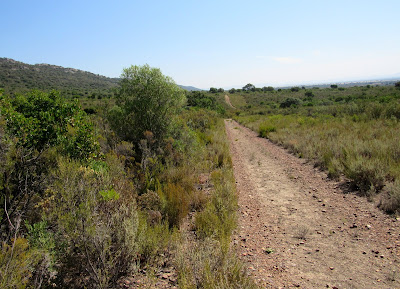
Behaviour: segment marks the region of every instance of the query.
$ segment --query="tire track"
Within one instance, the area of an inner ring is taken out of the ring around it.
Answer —
[[[400,230],[399,221],[383,213],[365,199],[352,194],[345,195],[341,192],[339,183],[328,180],[325,174],[265,139],[258,138],[255,133],[231,120],[226,120],[226,131],[230,141],[232,157],[239,198],[239,229],[234,241],[242,258],[248,263],[249,270],[262,286],[270,288],[400,288],[399,262],[400,250]]]

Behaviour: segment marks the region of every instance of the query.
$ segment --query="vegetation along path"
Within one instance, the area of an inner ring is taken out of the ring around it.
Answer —
[[[225,101],[231,108],[235,109],[237,108],[233,106],[228,95],[226,93],[225,97]]]
[[[303,160],[287,153],[284,149],[273,144],[267,140],[258,137],[256,133],[231,120],[226,120],[226,128],[231,147],[231,151],[239,198],[239,228],[234,240],[240,255],[260,285],[267,288],[400,288],[399,262],[400,258],[400,221],[393,217],[386,215],[365,199],[354,194],[343,194],[340,183],[329,180],[325,174]]]

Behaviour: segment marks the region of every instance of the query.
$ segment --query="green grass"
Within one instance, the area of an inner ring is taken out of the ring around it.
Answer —
[[[281,145],[300,157],[312,160],[323,169],[327,170],[329,177],[338,178],[342,175],[350,179],[353,188],[362,194],[371,197],[382,192],[380,199],[381,208],[389,213],[400,212],[400,206],[399,202],[400,156],[400,91],[392,87],[378,87],[364,88],[356,87],[343,90],[321,89],[312,90],[315,96],[310,107],[304,100],[300,106],[280,109],[277,105],[289,96],[295,96],[300,97],[300,92],[278,92],[273,98],[268,100],[266,106],[259,105],[243,111],[235,117],[236,120],[274,142]],[[255,99],[260,96],[253,94],[246,99],[248,103],[255,103]]]

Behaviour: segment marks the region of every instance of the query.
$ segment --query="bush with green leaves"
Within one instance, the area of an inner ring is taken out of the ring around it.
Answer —
[[[192,91],[192,92],[187,93],[187,100],[188,106],[202,108],[213,110],[215,110],[221,113],[224,113],[225,111],[221,105],[217,103],[216,97],[213,95],[207,94],[203,92],[196,91]]]
[[[174,117],[183,105],[185,101],[185,92],[178,86],[174,82],[171,78],[163,75],[160,70],[156,68],[152,68],[148,65],[142,66],[133,66],[124,69],[121,78],[120,87],[116,97],[116,107],[112,111],[109,118],[111,125],[118,132],[122,132],[121,137],[125,140],[132,141],[136,146],[143,137],[146,131],[153,133],[157,145],[161,143],[168,134]]]
[[[301,102],[299,99],[295,98],[287,98],[281,103],[280,104],[280,108],[286,108],[294,106],[298,106]]]
[[[63,286],[72,287],[107,288],[111,282],[115,282],[120,277],[130,271],[132,266],[138,258],[138,246],[137,242],[139,223],[136,206],[131,192],[123,189],[117,182],[108,171],[107,166],[103,169],[94,169],[82,166],[79,162],[60,158],[57,169],[52,174],[53,181],[47,192],[46,204],[48,204],[43,218],[52,225],[53,234],[55,239],[57,282]],[[81,272],[80,278],[72,277],[76,271]],[[118,182],[123,182],[124,176],[120,174]]]
[[[6,121],[6,128],[9,135],[16,138],[18,147],[22,147],[28,150],[35,150],[40,153],[48,148],[62,144],[66,153],[73,157],[81,159],[87,159],[91,157],[96,153],[97,147],[92,131],[93,130],[85,115],[76,102],[67,102],[61,98],[59,93],[55,91],[48,93],[35,90],[23,95],[18,95],[15,97],[7,97],[3,96],[0,100],[2,108],[1,112]]]
[[[4,137],[11,144],[7,151],[0,183],[3,183],[3,191],[0,200],[9,210],[11,219],[24,215],[29,216],[30,209],[34,212],[33,202],[42,195],[46,184],[46,176],[49,170],[56,166],[56,160],[57,150],[66,155],[85,162],[97,155],[98,151],[98,146],[94,136],[92,125],[86,117],[85,113],[81,110],[76,102],[71,103],[64,101],[56,91],[48,93],[37,91],[32,91],[28,94],[12,97],[8,96],[1,96],[0,100],[1,110],[1,116],[4,122]],[[3,210],[2,223],[5,219]]]
[[[28,240],[24,238],[18,237],[13,240],[12,244],[2,243],[0,246],[0,288],[16,288],[21,289],[26,288],[31,280],[35,266],[40,262],[41,256],[37,250],[32,250],[29,246]]]

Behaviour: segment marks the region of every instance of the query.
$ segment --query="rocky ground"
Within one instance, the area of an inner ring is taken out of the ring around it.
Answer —
[[[328,179],[325,173],[320,171],[311,164],[290,154],[280,147],[265,139],[259,138],[256,133],[231,120],[226,120],[226,129],[231,146],[231,151],[239,197],[239,228],[234,240],[238,249],[238,253],[248,266],[250,272],[262,287],[269,288],[400,288],[400,219],[385,214],[365,198],[345,191],[346,182],[336,182]]]

